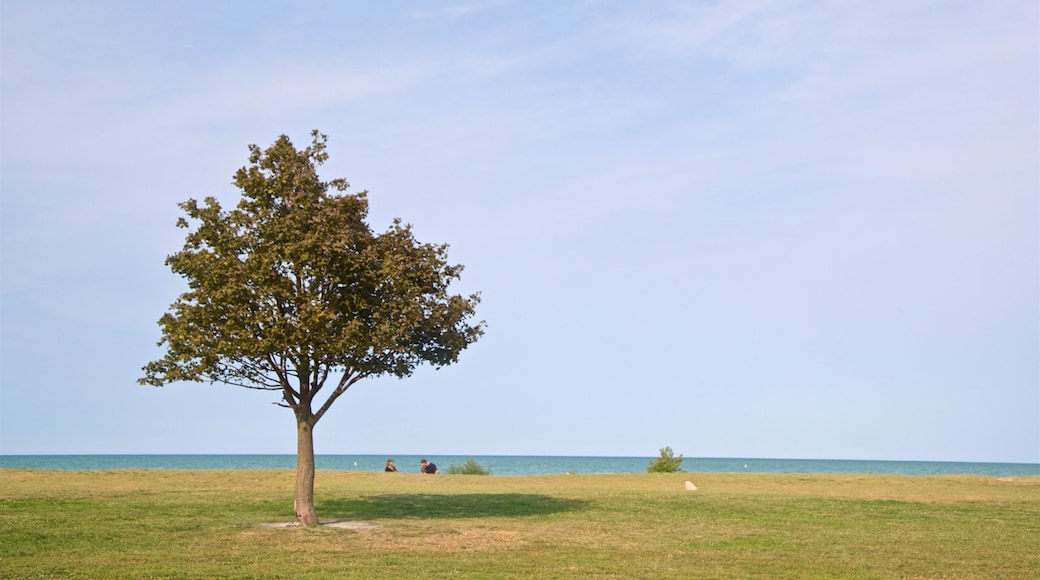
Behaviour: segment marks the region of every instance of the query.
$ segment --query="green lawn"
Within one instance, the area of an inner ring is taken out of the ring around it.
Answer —
[[[562,475],[520,477],[400,474],[320,471],[316,483],[317,514],[324,520],[353,520],[379,525],[373,529],[265,529],[257,524],[292,521],[293,471],[195,471],[139,470],[92,472],[37,471],[0,469],[0,578],[125,578],[129,577],[218,578],[430,577],[515,578],[619,577],[624,578],[1036,578],[1040,572],[1040,478],[912,477],[861,475],[687,474]],[[688,493],[682,484],[689,478],[700,490]]]

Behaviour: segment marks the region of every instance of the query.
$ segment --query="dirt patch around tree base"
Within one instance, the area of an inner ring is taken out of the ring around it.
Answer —
[[[319,526],[342,529],[347,529],[358,530],[379,528],[380,525],[364,522],[345,520],[335,520],[331,521],[319,521]],[[258,524],[258,527],[273,529],[296,529],[304,527],[297,521],[291,522],[267,523]]]

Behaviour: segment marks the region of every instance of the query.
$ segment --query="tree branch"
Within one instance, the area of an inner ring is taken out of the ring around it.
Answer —
[[[283,393],[283,398],[286,402],[286,407],[294,409],[298,406],[300,399],[300,393],[296,392],[291,386],[286,371],[284,357],[280,358],[279,362],[276,363],[273,356],[269,354],[267,356],[269,363],[278,375]]]
[[[331,392],[326,400],[319,410],[314,415],[314,419],[315,423],[319,420],[331,406],[336,399],[345,392],[352,385],[368,375],[362,373],[352,376],[350,372],[345,372],[336,388]]]

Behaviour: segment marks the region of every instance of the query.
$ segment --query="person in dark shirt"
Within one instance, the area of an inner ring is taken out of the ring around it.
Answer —
[[[421,460],[421,467],[420,472],[424,474],[439,474],[439,471],[434,463],[428,462],[425,458]]]
[[[396,468],[392,459],[388,459],[386,465],[384,469],[385,472],[399,472]]]

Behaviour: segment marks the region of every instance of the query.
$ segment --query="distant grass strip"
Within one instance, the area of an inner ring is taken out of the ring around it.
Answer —
[[[379,525],[369,530],[313,529],[277,530],[260,528],[257,524],[292,520],[293,471],[279,470],[189,471],[139,470],[88,472],[39,471],[0,469],[0,578],[116,578],[139,577],[287,578],[453,577],[458,578],[574,578],[597,577],[654,578],[1035,578],[1040,566],[1040,477],[994,478],[971,476],[917,477],[865,475],[717,474],[649,474],[498,477],[425,477],[418,474],[322,471],[317,476],[316,507],[322,520],[358,520]],[[693,479],[699,491],[684,491],[685,479]]]

